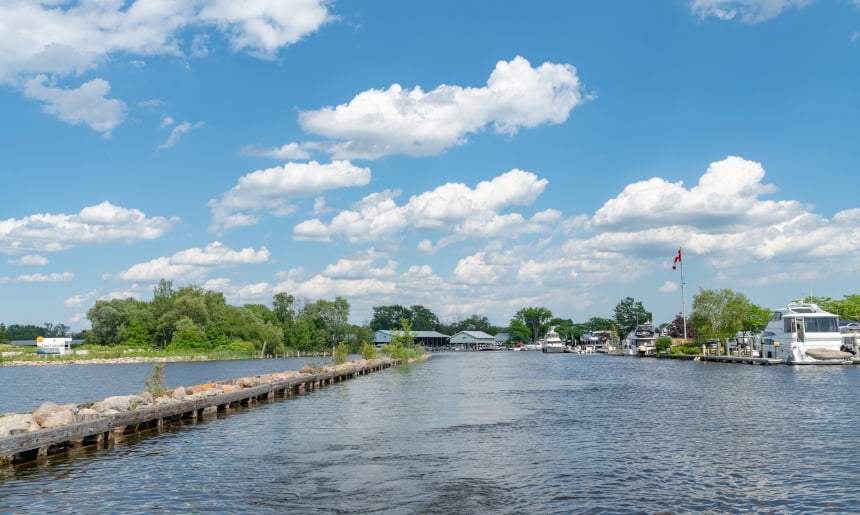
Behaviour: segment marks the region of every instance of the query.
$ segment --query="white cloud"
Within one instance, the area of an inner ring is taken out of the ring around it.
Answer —
[[[267,211],[276,215],[282,213],[290,200],[317,195],[327,190],[345,187],[363,186],[369,183],[371,175],[370,169],[357,167],[346,161],[335,161],[325,165],[312,160],[308,163],[288,163],[282,166],[256,171],[240,178],[237,185],[223,195],[220,200],[215,199],[209,200],[213,221],[210,230],[214,232],[244,225],[252,225],[258,223],[258,217],[247,212]]]
[[[99,293],[98,289],[85,293],[76,295],[67,299],[63,303],[65,307],[74,308],[79,308],[89,301],[90,299],[94,297]]]
[[[74,274],[70,272],[64,272],[60,273],[42,274],[41,273],[26,275],[21,275],[16,278],[9,282],[24,283],[61,282],[67,282],[74,279]]]
[[[327,150],[336,158],[357,158],[374,159],[388,154],[435,155],[452,146],[463,144],[469,134],[481,131],[491,124],[497,133],[513,135],[521,128],[529,128],[548,123],[556,124],[564,122],[573,108],[583,103],[589,98],[584,92],[575,68],[570,65],[545,63],[534,69],[525,58],[517,57],[510,61],[499,61],[487,82],[487,87],[476,88],[442,85],[427,93],[417,86],[408,91],[395,84],[384,90],[373,89],[358,94],[347,104],[299,113],[299,120],[304,131],[340,141],[329,145]]]
[[[232,47],[236,50],[246,50],[253,55],[264,58],[273,58],[280,48],[296,42],[305,36],[314,32],[320,27],[334,18],[327,10],[328,0],[294,0],[287,2],[280,0],[246,0],[239,2],[235,0],[208,0],[198,14],[199,20],[216,25],[229,36]]]
[[[108,82],[101,79],[95,79],[85,83],[76,89],[65,89],[46,86],[45,82],[49,79],[44,75],[40,75],[26,82],[24,92],[26,96],[46,103],[42,107],[45,112],[56,116],[63,121],[73,125],[84,124],[108,137],[114,128],[121,124],[125,117],[126,106],[121,100],[105,98],[111,89]]]
[[[665,281],[663,285],[659,288],[659,291],[665,293],[669,293],[677,291],[679,287],[675,282],[671,281]]]
[[[774,18],[789,8],[801,8],[810,4],[815,0],[694,0],[691,5],[691,9],[694,14],[702,18],[713,17],[723,20],[729,20],[738,17],[745,23],[758,23]]]
[[[16,259],[12,260],[8,260],[7,263],[16,266],[45,266],[49,264],[49,260],[43,256],[36,254],[28,254]]]
[[[660,178],[656,178],[628,185],[621,194],[605,203],[593,216],[590,223],[591,229],[596,231],[622,228],[626,230],[678,226],[693,226],[719,228],[745,227],[751,224],[776,223],[784,220],[802,208],[797,201],[760,201],[758,196],[776,191],[774,187],[760,182],[766,173],[760,164],[737,157],[729,157],[722,161],[712,163],[697,185],[689,190],[684,188],[682,182],[670,183]]]
[[[267,59],[274,58],[279,50],[314,32],[333,19],[326,0],[243,0],[192,0],[180,2],[157,0],[80,0],[75,2],[57,1],[6,0],[0,4],[0,81],[26,90],[28,96],[47,102],[46,111],[69,123],[85,123],[95,130],[107,134],[124,120],[124,106],[121,101],[103,98],[109,89],[105,80],[95,79],[76,88],[60,89],[44,86],[45,75],[55,78],[72,77],[96,68],[114,54],[120,53],[127,57],[143,57],[161,55],[207,55],[208,34],[197,34],[183,50],[183,30],[191,26],[219,30],[228,40],[233,49]],[[133,65],[138,66],[144,61],[131,58]]]
[[[461,183],[448,183],[410,198],[404,206],[398,206],[395,199],[401,192],[387,190],[366,196],[350,210],[339,212],[328,224],[318,219],[305,220],[294,227],[294,238],[298,240],[326,241],[338,235],[353,243],[367,242],[390,237],[408,228],[417,231],[447,231],[455,233],[442,239],[436,247],[428,240],[419,244],[419,251],[430,252],[454,241],[471,238],[512,237],[522,234],[548,230],[542,223],[559,220],[559,212],[543,211],[528,221],[519,213],[499,213],[504,209],[516,205],[531,206],[549,182],[529,172],[514,169],[488,181],[482,181],[473,189]]]
[[[193,124],[187,121],[178,125],[173,128],[169,137],[163,144],[158,147],[159,149],[163,149],[171,147],[181,138],[181,136],[192,130],[198,129],[204,127],[205,123],[203,122],[197,122]],[[164,123],[163,119],[162,125]]]
[[[304,160],[310,158],[310,153],[306,151],[304,146],[294,142],[282,146],[278,148],[270,148],[257,145],[247,145],[240,150],[242,155],[267,157],[282,160]]]
[[[132,281],[156,281],[160,279],[193,281],[202,279],[212,268],[217,268],[247,264],[256,264],[268,262],[270,255],[269,250],[264,246],[257,250],[246,248],[236,251],[216,241],[203,248],[192,248],[178,252],[169,257],[161,257],[142,263],[137,264],[124,271],[117,273],[113,277],[123,280]]]
[[[83,208],[78,214],[38,214],[19,219],[0,220],[0,252],[10,254],[33,252],[54,252],[85,245],[97,245],[121,241],[129,243],[144,240],[151,240],[159,238],[175,224],[178,219],[158,217],[148,218],[142,211],[115,206],[106,201],[100,204]]]

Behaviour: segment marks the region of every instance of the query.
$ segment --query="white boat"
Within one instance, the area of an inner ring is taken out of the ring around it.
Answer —
[[[537,351],[542,349],[542,343],[540,342],[531,342],[533,343],[528,343],[523,345],[520,349],[527,351]]]
[[[545,353],[563,353],[565,349],[564,342],[560,338],[554,327],[546,333],[542,346],[542,351]]]
[[[649,322],[638,324],[634,330],[629,333],[625,339],[623,347],[623,353],[629,355],[647,355],[656,353],[656,349],[657,329]]]
[[[763,334],[762,345],[762,358],[777,359],[787,364],[852,364],[852,354],[842,351],[843,342],[838,323],[838,316],[822,310],[818,305],[809,303],[790,303],[785,307],[775,311]]]

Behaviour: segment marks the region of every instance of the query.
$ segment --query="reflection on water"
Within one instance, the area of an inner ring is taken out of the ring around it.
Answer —
[[[404,366],[330,386],[290,400],[281,400],[130,439],[112,450],[86,449],[77,455],[53,458],[49,463],[0,471],[0,512],[115,512],[396,513],[690,513],[854,511],[860,494],[853,449],[860,433],[855,422],[857,367],[763,367],[585,355],[499,352],[441,354],[422,364]],[[215,371],[208,377],[179,385],[238,375]]]

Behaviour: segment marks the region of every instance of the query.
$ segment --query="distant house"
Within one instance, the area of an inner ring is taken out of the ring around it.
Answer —
[[[430,350],[438,350],[448,345],[449,336],[433,331],[409,331],[414,337],[414,342],[421,345]],[[377,330],[375,333],[375,342],[376,346],[382,346],[391,342],[393,337],[402,333],[401,331],[393,330]]]
[[[483,347],[490,347],[494,346],[496,341],[494,336],[493,336],[481,331],[461,331],[450,337],[450,344],[453,346],[462,346],[467,349],[477,350]]]
[[[510,338],[510,333],[506,333],[502,332],[504,333],[499,333],[495,335],[495,342],[499,344],[504,344],[508,342]]]

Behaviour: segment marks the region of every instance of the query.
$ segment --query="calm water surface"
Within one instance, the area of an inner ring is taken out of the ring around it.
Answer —
[[[21,513],[235,513],[840,513],[855,512],[860,505],[858,401],[858,367],[771,367],[685,362],[592,355],[546,355],[536,352],[440,353],[427,362],[404,366],[330,386],[290,400],[280,400],[134,438],[110,450],[86,449],[73,456],[54,457],[47,463],[0,471],[0,512]],[[221,374],[223,363],[199,363],[198,379],[173,381],[181,368],[168,365],[168,383],[189,384],[256,373]],[[92,400],[116,393],[135,393],[152,368],[144,365],[141,378],[110,372],[116,391],[73,399]],[[95,383],[102,380],[102,366],[56,367],[54,373]],[[43,368],[14,369],[17,386],[27,386],[27,371],[43,375]],[[9,369],[0,369],[5,394],[10,385]],[[271,371],[291,369],[281,359]],[[39,403],[14,402],[28,410]]]

